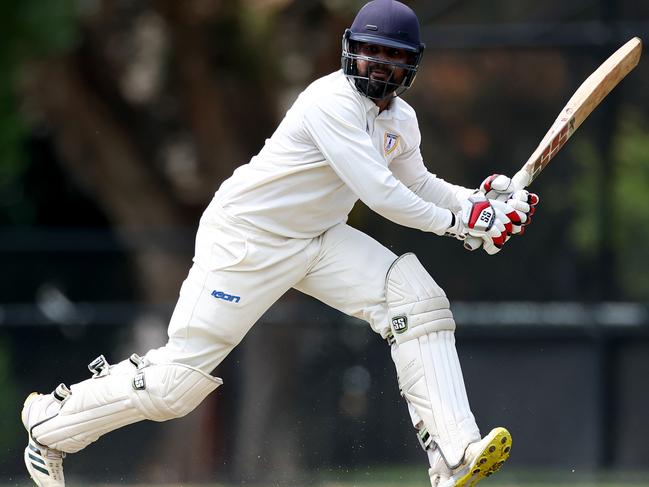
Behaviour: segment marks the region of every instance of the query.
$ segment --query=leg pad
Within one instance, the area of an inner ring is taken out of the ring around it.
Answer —
[[[395,363],[401,392],[413,410],[410,414],[418,419],[419,438],[425,448],[430,449],[436,444],[449,467],[453,468],[461,464],[465,450],[469,443],[479,440],[480,434],[470,409],[455,345],[454,331],[455,325],[448,301],[443,291],[426,271],[413,254],[406,254],[394,262],[388,273],[386,287],[386,297],[393,336],[392,356]]]
[[[92,378],[71,386],[66,397],[58,397],[55,392],[64,389],[59,386],[53,394],[40,396],[29,402],[29,411],[24,411],[23,415],[29,418],[27,426],[33,439],[41,445],[68,453],[77,452],[106,433],[126,425],[145,419],[162,421],[183,416],[189,413],[210,393],[223,383],[220,378],[213,377],[197,369],[179,363],[151,364],[133,355],[130,360],[125,360],[115,365],[94,368]]]

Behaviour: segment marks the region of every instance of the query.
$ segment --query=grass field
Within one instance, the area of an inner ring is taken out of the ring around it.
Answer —
[[[514,471],[510,470],[502,471],[492,477],[480,483],[480,487],[642,487],[649,487],[649,473],[645,472],[630,473],[632,472],[584,473],[569,471]],[[412,470],[392,470],[384,472],[375,471],[367,475],[352,474],[336,479],[323,479],[318,487],[367,487],[371,486],[386,487],[429,487],[426,475],[420,469]]]
[[[180,483],[170,484],[90,483],[77,479],[67,479],[66,487],[123,487],[127,485],[131,487],[232,487],[244,485],[252,487],[368,487],[430,487],[425,474],[421,468],[394,468],[383,470],[373,468],[366,471],[344,472],[330,472],[322,475],[320,479],[302,482],[298,480],[268,482],[270,483],[218,483],[188,484]],[[509,470],[500,472],[495,476],[480,483],[479,487],[649,487],[649,472],[610,472],[602,473],[563,471],[513,471]],[[0,487],[32,487],[32,485],[19,478],[20,482],[2,483]]]

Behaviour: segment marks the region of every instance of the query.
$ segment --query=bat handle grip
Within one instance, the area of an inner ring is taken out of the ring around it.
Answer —
[[[513,191],[514,192],[525,188],[531,184],[532,180],[532,175],[523,167],[512,177]]]

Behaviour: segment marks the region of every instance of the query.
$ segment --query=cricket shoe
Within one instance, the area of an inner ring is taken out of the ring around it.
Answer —
[[[70,391],[64,384],[60,384],[53,393],[45,395],[33,392],[26,398],[21,415],[21,419],[28,432],[28,444],[24,452],[24,461],[29,474],[38,487],[65,487],[63,467],[64,452],[49,448],[36,442],[31,435],[31,429],[36,425],[56,415],[65,399],[70,395]]]
[[[447,484],[450,478],[449,474],[434,471],[431,467],[429,470],[429,476],[432,487],[439,487]]]
[[[431,484],[432,487],[438,487],[445,484],[451,476],[453,472],[447,465],[439,449],[435,445],[433,450],[426,450],[429,458],[430,467],[428,471]]]
[[[511,434],[505,428],[497,427],[481,440],[470,444],[466,449],[463,462],[458,468],[454,469],[451,476],[446,479],[440,479],[437,487],[472,487],[485,478],[490,476],[500,469],[509,456],[512,444]]]

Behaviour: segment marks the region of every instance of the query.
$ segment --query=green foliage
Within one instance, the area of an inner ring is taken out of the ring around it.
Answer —
[[[22,196],[19,180],[27,164],[25,153],[25,138],[28,130],[21,117],[19,96],[17,88],[22,70],[26,62],[66,51],[76,43],[78,27],[74,1],[68,0],[53,2],[46,0],[10,0],[0,2],[0,79],[0,209],[13,207],[11,214],[19,220],[30,212],[26,209],[28,202],[21,202]]]
[[[23,60],[37,56],[44,56],[64,51],[74,44],[77,34],[75,7],[75,2],[71,0],[52,2],[45,0],[11,0],[0,2],[0,37],[3,42],[4,49],[2,55],[9,64],[16,66],[20,65]]]
[[[583,254],[590,258],[595,256],[599,247],[598,225],[599,226],[597,207],[597,192],[601,171],[602,160],[592,140],[579,139],[574,141],[574,152],[576,156],[576,162],[579,167],[575,171],[579,176],[572,189],[572,198],[575,203],[575,214],[570,228],[572,239],[577,249]]]
[[[649,263],[646,258],[646,250],[649,246],[649,211],[647,211],[647,197],[649,193],[649,123],[638,111],[629,111],[622,119],[619,133],[615,136],[615,225],[614,230],[615,246],[618,257],[618,272],[620,281],[631,296],[636,299],[645,300],[649,299]]]
[[[575,151],[577,155],[579,179],[573,185],[573,199],[576,208],[572,228],[572,239],[577,249],[587,258],[595,258],[600,247],[600,225],[607,225],[605,231],[612,232],[616,264],[616,277],[626,296],[633,299],[646,300],[649,296],[649,263],[645,256],[645,250],[649,245],[649,215],[646,202],[649,191],[649,123],[640,112],[628,108],[621,113],[619,130],[614,138],[613,163],[613,180],[605,185],[612,194],[612,221],[603,221],[599,211],[599,188],[603,155],[599,153],[593,141],[581,139],[575,142]]]

